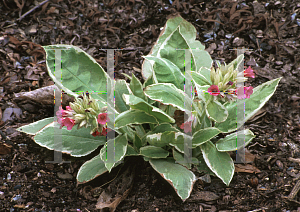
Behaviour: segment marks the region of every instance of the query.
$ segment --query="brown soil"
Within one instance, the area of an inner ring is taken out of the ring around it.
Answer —
[[[300,178],[299,154],[300,130],[299,104],[300,100],[300,53],[299,49],[300,19],[300,3],[294,0],[272,1],[268,3],[253,1],[195,1],[164,0],[160,1],[140,0],[100,1],[80,0],[51,0],[25,15],[39,2],[30,0],[3,0],[0,6],[0,122],[0,211],[96,211],[95,206],[99,195],[96,188],[111,180],[113,181],[103,187],[118,191],[126,169],[135,165],[134,184],[128,195],[117,207],[116,212],[125,212],[159,211],[164,212],[193,211],[300,211],[300,198],[297,188]],[[211,184],[198,180],[189,199],[183,203],[170,185],[155,172],[147,162],[137,158],[126,160],[120,171],[116,168],[111,175],[105,175],[86,184],[76,186],[76,174],[81,165],[93,155],[81,158],[74,158],[64,154],[62,159],[72,163],[52,164],[44,162],[53,160],[53,152],[34,143],[30,136],[17,132],[15,128],[53,115],[54,106],[32,101],[15,99],[14,93],[29,91],[53,84],[45,68],[45,56],[40,46],[55,44],[70,44],[78,46],[94,57],[105,70],[106,68],[106,52],[98,49],[128,48],[115,53],[115,79],[125,79],[121,73],[134,74],[142,80],[141,71],[142,55],[147,55],[167,20],[167,16],[179,12],[182,17],[194,25],[198,33],[197,37],[206,47],[213,59],[229,62],[236,57],[236,51],[231,49],[245,47],[253,50],[245,54],[245,66],[252,66],[257,77],[247,82],[254,87],[274,78],[283,77],[276,91],[268,103],[244,126],[255,133],[256,137],[247,148],[255,157],[254,162],[248,166],[241,165],[228,188],[217,178],[212,177]]]

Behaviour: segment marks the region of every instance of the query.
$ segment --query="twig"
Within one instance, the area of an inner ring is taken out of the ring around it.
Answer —
[[[299,179],[293,188],[291,192],[288,196],[288,199],[294,199],[294,198],[297,194],[300,189],[300,181]]]
[[[264,207],[250,211],[247,212],[257,212],[262,210],[269,209],[267,207]]]
[[[16,20],[19,21],[20,21],[26,16],[36,9],[44,4],[50,0],[46,0],[42,2],[38,5],[31,9],[23,15],[18,19]]]

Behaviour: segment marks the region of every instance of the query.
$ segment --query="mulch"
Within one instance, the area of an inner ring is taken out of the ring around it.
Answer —
[[[300,3],[292,0],[274,1],[229,1],[163,0],[159,1],[143,0],[98,1],[84,0],[48,0],[44,1],[20,0],[3,0],[0,6],[0,117],[0,211],[97,211],[95,207],[102,187],[116,194],[120,191],[128,167],[135,167],[133,185],[128,194],[117,207],[116,212],[169,211],[300,211],[300,197],[298,193],[300,186],[299,146],[300,140],[300,42]],[[190,198],[183,203],[170,186],[151,167],[148,163],[138,158],[126,160],[125,163],[108,174],[82,185],[77,185],[76,174],[81,165],[94,155],[78,158],[74,158],[64,154],[62,159],[72,163],[44,163],[53,160],[53,152],[34,143],[32,137],[18,132],[15,129],[25,124],[53,116],[54,106],[30,99],[16,98],[15,93],[32,91],[53,84],[47,72],[45,64],[45,54],[41,46],[56,44],[69,44],[78,46],[92,56],[106,70],[106,49],[122,49],[115,52],[115,78],[128,80],[122,73],[136,76],[143,82],[141,73],[142,55],[147,55],[158,37],[161,29],[167,21],[167,16],[177,13],[194,25],[197,31],[197,39],[201,41],[213,59],[228,63],[236,58],[236,48],[247,48],[245,55],[245,67],[251,66],[256,74],[255,78],[248,81],[246,85],[255,87],[265,82],[283,76],[273,96],[259,112],[244,125],[256,135],[247,148],[247,154],[253,163],[245,164],[236,164],[236,172],[230,185],[226,187],[218,178],[212,177],[210,183],[197,172],[197,177],[202,177],[196,183]]]

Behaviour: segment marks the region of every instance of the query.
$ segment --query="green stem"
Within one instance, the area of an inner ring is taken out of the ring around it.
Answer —
[[[151,131],[155,130],[154,129],[154,124],[149,123],[151,124],[149,124],[150,126]]]

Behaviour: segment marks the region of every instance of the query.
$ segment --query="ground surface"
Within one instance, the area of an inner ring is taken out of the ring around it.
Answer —
[[[95,188],[113,179],[110,189],[119,190],[125,168],[135,166],[134,184],[128,195],[118,206],[116,211],[163,211],[300,211],[300,203],[298,191],[293,189],[300,178],[299,154],[300,130],[299,104],[300,100],[300,42],[300,2],[295,0],[259,2],[253,1],[157,1],[139,0],[103,1],[106,3],[96,3],[87,0],[49,1],[20,19],[20,17],[35,6],[35,1],[2,0],[0,6],[0,104],[1,108],[0,127],[1,132],[0,151],[0,211],[94,211],[98,196]],[[14,131],[18,127],[53,115],[53,105],[34,101],[17,99],[13,93],[29,91],[53,84],[45,68],[45,57],[39,45],[62,44],[73,44],[85,50],[106,69],[106,53],[97,49],[126,48],[130,50],[117,51],[115,69],[117,79],[125,79],[121,73],[134,74],[141,79],[141,56],[148,54],[166,21],[167,16],[177,11],[184,18],[193,24],[198,32],[197,37],[205,46],[214,59],[229,62],[236,57],[236,51],[231,49],[245,47],[253,50],[245,54],[245,66],[252,65],[257,77],[247,82],[254,87],[271,79],[283,77],[274,95],[256,116],[245,124],[245,128],[250,128],[257,136],[247,148],[255,158],[251,166],[239,166],[228,188],[218,179],[212,177],[211,184],[198,180],[189,199],[183,203],[176,195],[172,188],[151,168],[149,164],[138,159],[127,161],[121,171],[116,170],[110,175],[83,185],[76,186],[76,175],[81,164],[92,156],[76,159],[64,154],[62,158],[71,164],[48,164],[44,162],[53,160],[53,152],[37,145],[29,136]]]

